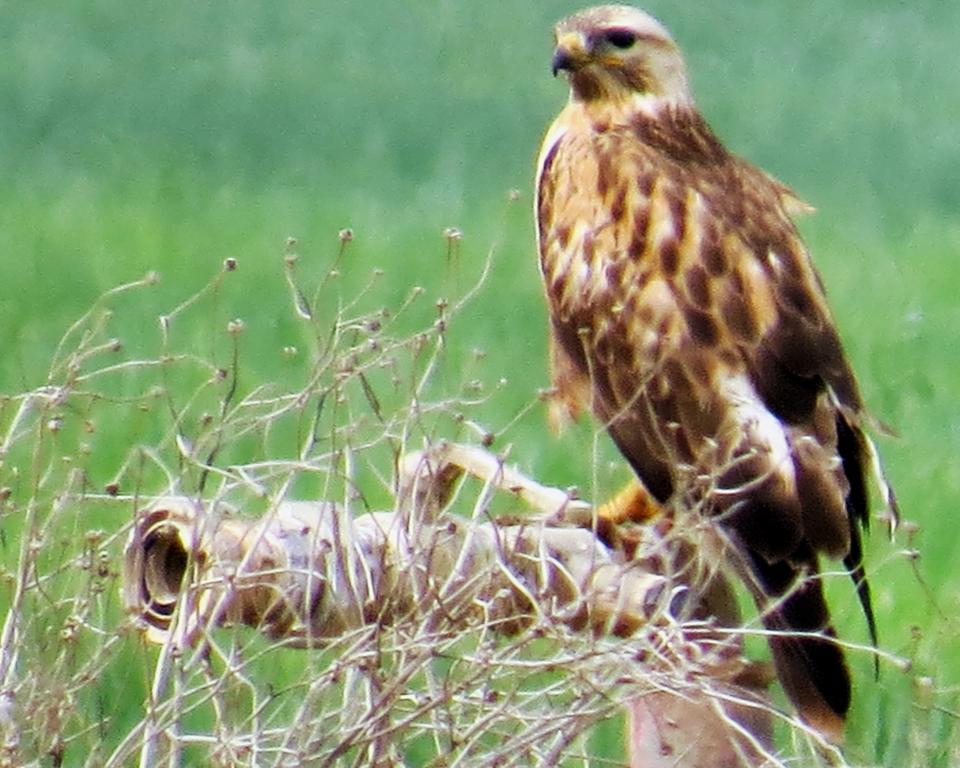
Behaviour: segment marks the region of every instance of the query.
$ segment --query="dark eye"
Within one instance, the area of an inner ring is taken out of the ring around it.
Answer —
[[[620,49],[626,49],[631,47],[636,41],[636,35],[631,31],[624,29],[613,29],[606,32],[604,36],[607,42]]]

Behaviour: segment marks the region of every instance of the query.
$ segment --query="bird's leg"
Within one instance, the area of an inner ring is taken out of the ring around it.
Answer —
[[[620,525],[626,522],[647,523],[662,514],[662,507],[651,495],[648,490],[635,479],[631,479],[621,490],[601,504],[596,509],[597,517],[615,525]]]
[[[549,517],[548,524],[572,526],[594,530],[597,537],[610,548],[623,551],[628,559],[632,559],[634,552],[639,541],[636,532],[632,535],[622,527],[627,523],[647,524],[661,517],[662,508],[643,485],[634,477],[622,489],[605,501],[595,506],[569,506]]]

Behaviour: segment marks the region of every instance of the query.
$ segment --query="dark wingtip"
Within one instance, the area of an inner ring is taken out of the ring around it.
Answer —
[[[850,552],[843,562],[853,580],[860,605],[866,620],[872,647],[878,649],[878,633],[874,611],[872,605],[872,596],[870,587],[862,561],[862,552],[859,535],[853,535],[851,542],[851,548]],[[879,656],[874,653],[874,678],[879,680]]]
[[[872,645],[875,650],[878,646],[878,632],[872,602],[871,591],[863,562],[863,548],[860,527],[867,531],[869,524],[869,501],[864,466],[872,451],[868,438],[853,425],[840,413],[837,418],[838,448],[850,488],[846,501],[847,510],[850,523],[850,550],[842,560],[853,581],[861,608],[865,616]],[[874,676],[879,679],[879,656],[874,654]],[[891,496],[894,510],[897,501]]]

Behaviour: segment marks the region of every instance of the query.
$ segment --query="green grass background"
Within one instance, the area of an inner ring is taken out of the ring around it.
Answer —
[[[284,376],[281,350],[293,334],[281,269],[285,237],[297,236],[304,269],[319,273],[337,251],[337,230],[351,226],[357,234],[342,265],[345,296],[378,266],[386,271],[377,300],[393,304],[418,282],[432,295],[471,283],[493,242],[499,243],[483,295],[450,328],[449,377],[458,381],[474,348],[485,350],[485,375],[509,384],[480,410],[491,430],[507,424],[547,381],[543,306],[535,263],[530,205],[534,158],[542,132],[565,98],[565,86],[549,77],[550,25],[577,6],[552,0],[542,3],[422,1],[399,4],[293,0],[272,4],[241,0],[212,3],[102,0],[20,3],[0,2],[0,392],[12,393],[39,385],[63,329],[107,288],[157,270],[162,283],[128,308],[127,344],[154,337],[157,314],[203,285],[228,256],[240,261],[223,310],[246,321],[245,355],[250,379],[267,381]],[[951,765],[960,759],[953,725],[960,675],[957,503],[960,498],[960,425],[954,395],[960,371],[960,310],[957,258],[960,249],[959,4],[940,2],[912,5],[887,0],[691,3],[656,1],[647,6],[668,25],[686,53],[700,107],[728,145],[790,184],[819,210],[801,224],[826,283],[845,342],[873,411],[900,434],[880,445],[907,518],[920,526],[916,538],[889,544],[876,526],[869,542],[882,645],[916,661],[910,675],[886,666],[875,683],[867,656],[855,658],[857,685],[849,748],[852,761],[888,765]],[[554,439],[537,407],[502,435],[520,466],[546,482],[592,486],[588,428]],[[111,433],[126,441],[130,425],[103,425],[90,470],[95,482],[111,478],[120,449],[109,445]],[[842,636],[866,640],[854,601],[843,586],[834,597]],[[212,318],[191,330],[202,354],[221,355]],[[441,231],[451,225],[465,232],[452,266]],[[933,698],[914,695],[917,675],[932,677]],[[915,566],[898,552],[909,545],[921,552]],[[3,555],[9,565],[17,546],[2,538]],[[128,707],[139,708],[143,690],[134,686]],[[521,190],[520,202],[507,206],[509,189]]]

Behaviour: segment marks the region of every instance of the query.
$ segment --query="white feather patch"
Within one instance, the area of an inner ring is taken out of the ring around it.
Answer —
[[[790,489],[795,488],[795,476],[790,443],[783,425],[765,406],[749,379],[743,374],[723,376],[720,381],[720,388],[725,400],[731,407],[736,425],[740,432],[755,449],[769,452],[772,467],[783,479]]]

